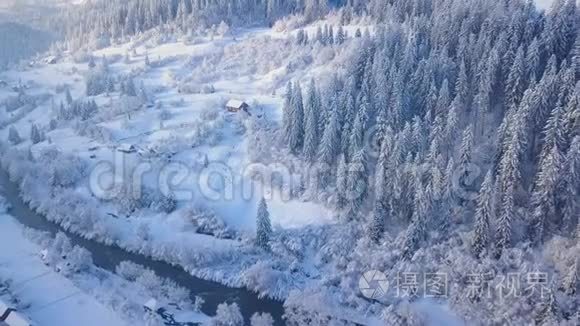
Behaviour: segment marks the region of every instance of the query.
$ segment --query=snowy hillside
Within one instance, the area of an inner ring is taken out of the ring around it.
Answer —
[[[423,325],[504,324],[573,325],[579,308],[578,287],[580,168],[580,39],[576,1],[558,0],[549,11],[539,11],[532,1],[490,2],[474,0],[246,1],[147,0],[143,1],[91,2],[69,7],[56,17],[67,21],[55,28],[65,37],[45,53],[0,73],[0,163],[20,189],[24,202],[66,231],[178,266],[194,276],[245,289],[284,302],[285,323],[323,325],[337,323]],[[222,305],[213,321],[216,325],[244,323],[234,305]],[[254,315],[254,325],[268,324],[269,316]]]

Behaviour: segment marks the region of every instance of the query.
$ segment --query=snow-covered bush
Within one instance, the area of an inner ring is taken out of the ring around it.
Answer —
[[[115,269],[115,273],[127,280],[132,282],[136,280],[143,272],[143,267],[140,265],[127,261],[123,261],[118,264]]]
[[[251,326],[272,326],[274,322],[273,318],[272,317],[269,313],[255,313],[251,318],[250,322]]]
[[[91,256],[90,252],[83,248],[75,245],[72,250],[67,257],[70,264],[70,268],[75,272],[84,272],[88,270],[93,264],[92,256]]]
[[[244,326],[244,320],[239,308],[239,306],[235,303],[229,304],[223,303],[218,305],[216,312],[216,316],[211,319],[210,326]]]
[[[253,291],[276,298],[283,298],[287,293],[288,289],[285,287],[287,283],[286,275],[283,271],[274,270],[272,265],[270,263],[263,261],[259,261],[245,270],[241,276],[241,279],[244,285]]]
[[[206,234],[211,235],[218,238],[232,238],[234,235],[233,231],[229,229],[225,223],[214,213],[207,209],[192,209],[184,212],[184,217],[190,221],[195,229],[196,233]]]

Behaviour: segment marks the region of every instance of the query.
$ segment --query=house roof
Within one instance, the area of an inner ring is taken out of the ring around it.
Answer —
[[[239,100],[237,100],[232,99],[227,102],[226,107],[240,108],[245,105],[248,105],[244,102]]]
[[[31,323],[27,318],[22,315],[18,313],[12,312],[5,321],[8,325],[13,326],[29,326],[32,324]]]
[[[0,316],[7,310],[10,308],[9,306],[4,303],[4,302],[0,300]]]

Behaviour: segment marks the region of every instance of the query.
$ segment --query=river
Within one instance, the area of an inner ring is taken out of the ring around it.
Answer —
[[[194,277],[182,269],[160,261],[154,260],[145,256],[128,252],[118,247],[105,245],[92,240],[88,240],[64,230],[30,209],[20,198],[18,186],[10,180],[8,174],[0,168],[0,185],[2,189],[2,193],[6,200],[11,206],[9,213],[23,225],[38,230],[47,231],[54,235],[57,231],[64,232],[70,239],[72,244],[81,246],[91,253],[95,265],[106,270],[114,272],[116,266],[123,261],[130,261],[144,266],[152,270],[159,276],[170,279],[191,292],[192,300],[195,295],[202,297],[205,301],[202,311],[209,315],[214,315],[218,304],[225,302],[238,304],[247,323],[254,312],[269,312],[275,320],[275,325],[284,325],[282,317],[284,311],[282,303],[274,300],[259,298],[256,293],[240,288],[231,288],[218,283],[205,280]]]

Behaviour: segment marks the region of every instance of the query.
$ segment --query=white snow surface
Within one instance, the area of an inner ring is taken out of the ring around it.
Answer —
[[[4,280],[11,279],[13,283],[13,290],[16,297],[31,306],[27,309],[21,312],[33,321],[35,325],[84,326],[118,326],[129,325],[111,310],[77,287],[68,279],[43,264],[39,256],[40,248],[23,237],[22,233],[23,229],[15,220],[0,209],[0,279]]]

